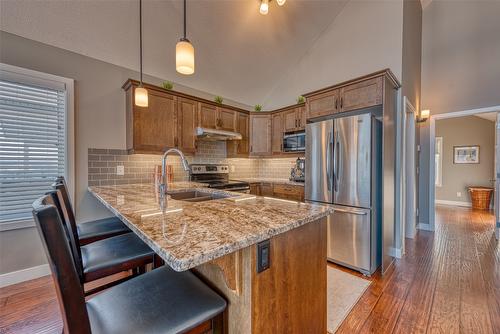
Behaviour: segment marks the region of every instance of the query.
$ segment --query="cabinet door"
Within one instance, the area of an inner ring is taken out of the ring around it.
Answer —
[[[272,197],[273,195],[273,184],[267,183],[262,183],[260,187],[260,194],[261,196],[265,196]]]
[[[248,155],[249,151],[249,115],[244,113],[238,113],[237,118],[237,131],[242,135],[242,139],[238,143],[238,147],[237,151],[238,155]]]
[[[306,105],[307,119],[329,115],[337,112],[340,110],[339,101],[339,90],[335,88],[335,90],[309,97],[306,101]]]
[[[250,184],[250,194],[260,196],[260,184]]]
[[[297,110],[298,125],[299,125],[297,130],[305,130],[306,120],[306,113],[305,106],[301,106],[303,107],[298,107]]]
[[[217,118],[217,108],[214,106],[209,104],[201,103],[200,102],[199,109],[199,126],[201,127],[214,129],[216,128]]]
[[[181,151],[185,153],[194,153],[196,149],[196,140],[195,129],[198,123],[197,117],[198,115],[198,103],[195,101],[183,98],[178,98],[177,105],[177,114],[178,122],[177,120],[178,128],[178,146]]]
[[[237,112],[233,110],[224,108],[218,108],[218,120],[217,125],[216,123],[218,129],[229,131],[235,131],[236,127],[236,114]]]
[[[176,146],[177,126],[175,105],[173,96],[165,93],[150,90],[148,94],[148,107],[140,107],[134,106],[133,129],[134,133],[133,135],[134,141],[133,148],[135,152],[152,153],[162,152]]]
[[[257,156],[271,156],[271,125],[272,121],[270,115],[250,115],[250,155]]]
[[[291,131],[295,131],[298,127],[298,123],[297,110],[298,109],[294,108],[293,109],[282,112],[283,116],[283,123],[284,131],[286,132]]]
[[[282,152],[283,130],[283,116],[285,116],[281,113],[277,113],[272,115],[272,154],[281,154]]]
[[[242,135],[242,140],[226,141],[227,157],[244,157],[248,156],[249,150],[249,115],[244,113],[237,112],[236,119],[236,131]]]
[[[381,76],[376,78],[343,87],[341,89],[340,95],[341,97],[341,111],[349,111],[369,107],[382,104],[383,81]]]

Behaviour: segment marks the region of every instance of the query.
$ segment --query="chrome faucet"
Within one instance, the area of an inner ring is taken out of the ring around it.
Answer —
[[[172,153],[176,153],[180,156],[183,168],[186,172],[190,170],[189,165],[183,153],[179,150],[175,148],[171,148],[166,151],[163,156],[162,161],[162,170],[161,183],[159,187],[160,193],[162,196],[167,192],[168,188],[168,183],[166,169],[166,162],[168,155]]]

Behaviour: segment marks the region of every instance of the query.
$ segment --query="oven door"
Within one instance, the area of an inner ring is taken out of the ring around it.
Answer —
[[[298,133],[286,133],[283,137],[283,151],[286,152],[301,152],[305,151],[305,132],[302,132]]]

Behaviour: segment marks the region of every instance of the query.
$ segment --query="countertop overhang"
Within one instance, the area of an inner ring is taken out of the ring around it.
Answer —
[[[169,183],[169,191],[200,190],[213,193],[230,195],[233,197],[193,203],[177,200],[172,200],[168,196],[162,201],[154,186],[149,184],[138,184],[107,186],[92,186],[87,189],[92,194],[146,243],[171,267],[177,271],[184,271],[221,257],[311,222],[318,220],[332,213],[332,208],[326,206],[210,189],[201,184],[187,182]]]

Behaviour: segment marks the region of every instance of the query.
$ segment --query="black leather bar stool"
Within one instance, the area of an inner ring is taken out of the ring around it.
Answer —
[[[81,246],[75,231],[76,227],[76,222],[62,218],[62,223],[71,248],[72,255],[81,284],[125,271],[131,270],[136,274],[140,274],[145,272],[146,265],[153,262],[156,254],[138,237],[133,233],[127,233],[96,241],[86,245]],[[60,191],[56,190],[47,193],[48,200],[55,207],[60,217],[64,217]],[[131,277],[129,277],[116,281],[89,291],[86,294],[89,295],[122,282]]]
[[[33,203],[33,215],[47,255],[54,280],[65,329],[65,333],[79,334],[100,333],[114,334],[143,333],[182,333],[199,328],[207,323],[221,324],[220,318],[227,305],[225,300],[189,272],[178,273],[166,266],[152,271],[109,289],[93,297],[86,303],[84,294],[71,253],[71,249],[57,208],[50,204],[50,197],[46,196]]]
[[[77,228],[76,231],[81,245],[85,245],[89,243],[125,233],[131,232],[129,228],[117,217],[112,217],[85,222],[76,224]],[[64,177],[60,176],[52,186],[53,188],[61,191],[62,197],[62,203],[68,210],[66,219],[75,221],[70,199]]]

